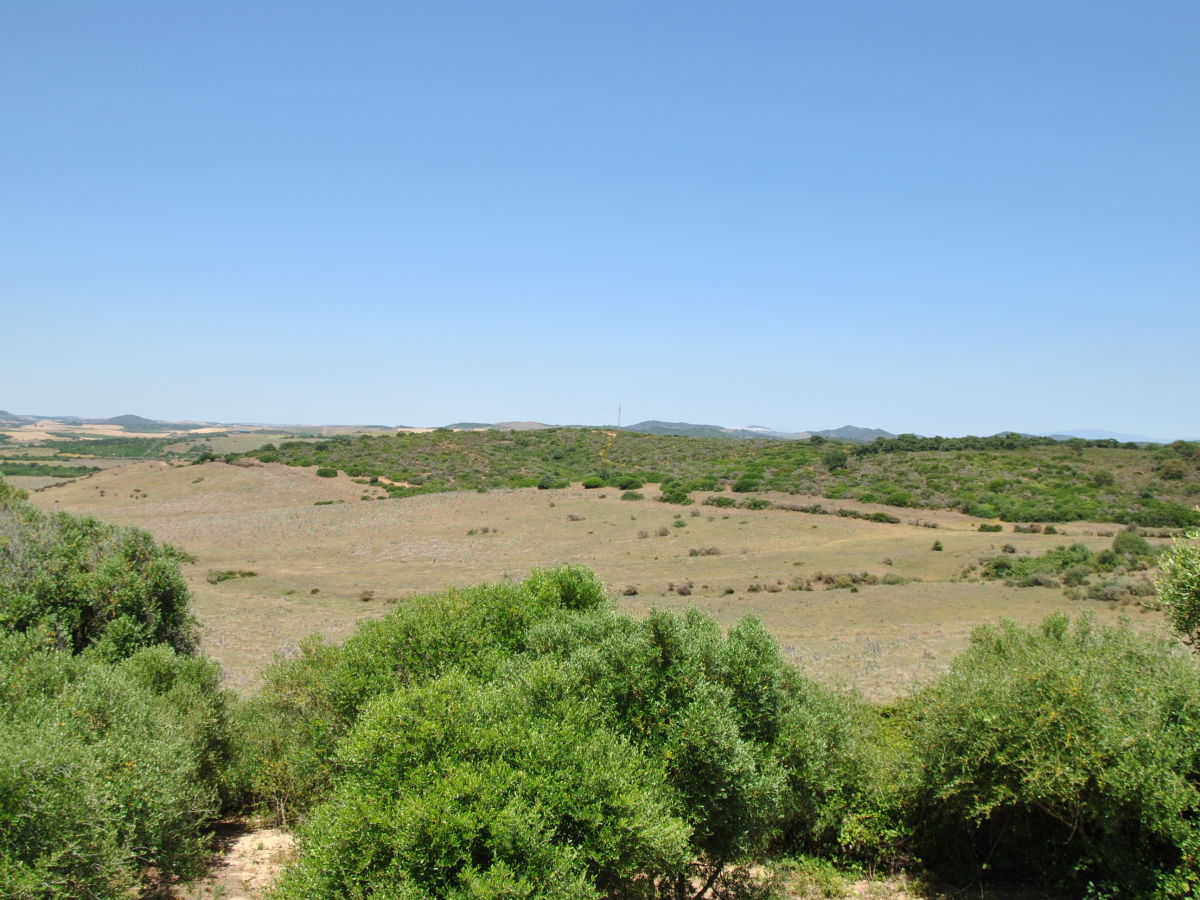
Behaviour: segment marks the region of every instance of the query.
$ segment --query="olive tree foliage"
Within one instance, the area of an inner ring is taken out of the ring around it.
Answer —
[[[1159,573],[1156,583],[1158,595],[1166,610],[1170,626],[1184,641],[1195,648],[1200,647],[1200,532],[1192,532],[1178,540],[1159,559]]]
[[[23,632],[43,627],[58,648],[77,653],[93,645],[112,658],[124,657],[144,647],[165,643],[180,652],[193,653],[196,641],[195,623],[189,612],[190,595],[179,568],[180,553],[168,545],[160,545],[144,530],[107,525],[93,518],[63,513],[46,513],[24,500],[23,494],[0,481],[0,631]]]

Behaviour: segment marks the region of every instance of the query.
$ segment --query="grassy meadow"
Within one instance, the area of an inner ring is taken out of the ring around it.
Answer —
[[[851,685],[873,700],[891,699],[944,670],[976,626],[1003,617],[1035,622],[1051,612],[1092,610],[1106,620],[1129,614],[1137,628],[1159,630],[1162,618],[1136,601],[1069,600],[1063,587],[1014,587],[964,571],[1000,554],[1007,543],[1024,559],[1065,544],[1082,543],[1097,553],[1111,546],[1118,525],[1099,523],[1061,525],[1058,534],[979,531],[980,519],[955,511],[900,509],[850,500],[837,501],[837,508],[895,514],[899,524],[781,509],[721,508],[705,505],[703,491],[689,507],[657,502],[658,488],[645,485],[642,500],[627,500],[614,488],[510,489],[429,493],[388,501],[385,489],[346,477],[318,477],[314,469],[246,461],[189,465],[156,460],[125,465],[34,493],[30,499],[41,507],[94,515],[103,520],[142,527],[196,558],[183,566],[203,628],[203,648],[221,663],[236,688],[251,690],[274,653],[291,651],[310,632],[340,640],[359,619],[381,616],[406,598],[442,589],[522,576],[533,568],[570,563],[593,567],[620,608],[634,612],[699,607],[727,626],[746,614],[758,615],[801,670],[821,681]],[[821,498],[763,492],[755,496],[785,505],[833,504]],[[225,571],[256,574],[220,579]]]

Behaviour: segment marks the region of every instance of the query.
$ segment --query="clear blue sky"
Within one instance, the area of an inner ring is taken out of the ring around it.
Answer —
[[[0,355],[0,408],[29,413],[233,420],[428,424],[515,419],[594,424],[655,418],[800,429],[855,424],[934,434],[1092,427],[1170,437],[1200,435],[1200,6],[1197,2],[854,2],[299,2],[74,2],[16,0],[0,7],[0,300],[5,337]]]

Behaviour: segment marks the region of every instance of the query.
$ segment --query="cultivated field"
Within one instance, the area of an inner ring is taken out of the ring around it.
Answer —
[[[361,617],[378,616],[411,595],[523,574],[533,567],[578,562],[595,568],[622,609],[700,607],[727,625],[746,613],[761,617],[800,668],[822,681],[846,683],[876,701],[894,697],[945,668],[975,626],[1004,616],[1030,623],[1052,612],[1092,610],[1103,619],[1129,614],[1138,627],[1161,629],[1160,616],[1133,605],[1068,600],[1059,588],[1016,588],[961,578],[964,569],[1011,543],[1020,555],[1079,541],[1098,551],[1112,545],[1111,526],[1069,522],[1058,535],[977,532],[980,520],[948,511],[894,509],[842,500],[836,505],[869,511],[888,509],[905,522],[889,524],[774,509],[752,510],[661,504],[647,485],[644,500],[623,501],[617,489],[506,489],[436,494],[365,503],[362,497],[383,497],[382,489],[353,483],[348,477],[319,478],[313,470],[274,464],[229,465],[218,461],[196,466],[150,461],[107,470],[30,496],[40,507],[94,514],[107,521],[137,525],[197,557],[185,568],[204,627],[205,650],[223,664],[234,687],[249,691],[274,653],[289,651],[312,631],[340,640]],[[864,573],[908,582],[829,590],[795,590],[818,574]],[[814,498],[761,494],[793,505],[820,501]],[[210,583],[212,574],[228,571],[257,573]],[[689,555],[714,548],[715,555]]]

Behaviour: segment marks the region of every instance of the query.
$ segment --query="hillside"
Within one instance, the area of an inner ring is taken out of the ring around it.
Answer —
[[[767,491],[807,494],[921,509],[957,509],[975,516],[1025,522],[1112,521],[1159,527],[1183,527],[1200,523],[1195,504],[1200,494],[1200,447],[1181,442],[1159,449],[1103,441],[1062,443],[1045,438],[920,438],[909,435],[866,444],[685,437],[587,429],[548,429],[528,432],[441,432],[376,436],[341,436],[317,442],[286,442],[250,452],[256,459],[298,466],[322,466],[379,482],[393,495],[509,487],[557,487],[574,481],[627,488],[642,482],[665,483],[666,494],[681,501],[691,492],[731,489],[740,494]]]

